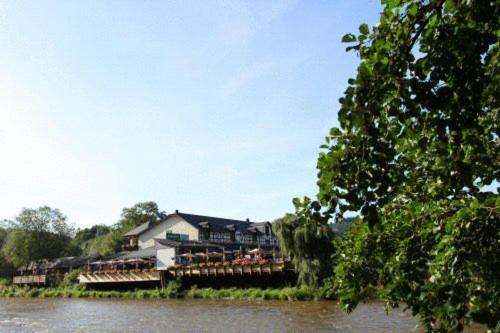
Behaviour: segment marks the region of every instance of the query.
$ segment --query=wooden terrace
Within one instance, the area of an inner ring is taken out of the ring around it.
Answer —
[[[88,284],[89,283],[110,283],[133,282],[141,282],[160,281],[160,272],[155,269],[147,269],[143,270],[123,270],[101,271],[90,272],[86,271],[81,272],[79,276],[79,282]]]
[[[202,264],[198,265],[178,266],[168,267],[167,272],[174,277],[188,277],[219,276],[224,276],[265,275],[280,274],[288,272],[293,272],[293,269],[289,266],[287,262],[269,262],[267,263],[247,263],[243,264],[233,263],[219,263],[211,265],[204,265]]]
[[[43,275],[30,275],[14,276],[13,281],[14,284],[23,285],[45,285],[47,281],[47,277],[44,273]]]

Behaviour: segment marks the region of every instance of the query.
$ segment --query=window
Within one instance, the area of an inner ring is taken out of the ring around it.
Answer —
[[[209,240],[210,238],[210,228],[202,228],[200,231],[201,240]]]

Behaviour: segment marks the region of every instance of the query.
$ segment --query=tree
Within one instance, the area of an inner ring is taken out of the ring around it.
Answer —
[[[14,270],[14,268],[10,262],[6,259],[2,252],[2,249],[7,239],[9,232],[7,225],[2,225],[5,223],[0,222],[0,278],[11,278]]]
[[[26,264],[33,260],[38,260],[46,258],[54,258],[71,254],[69,245],[73,232],[73,227],[66,222],[66,217],[58,210],[46,206],[36,209],[23,209],[19,215],[11,223],[11,229],[2,250],[5,257],[16,266]]]
[[[302,285],[319,286],[322,280],[331,275],[332,263],[331,257],[333,253],[333,245],[332,247],[333,234],[332,230],[325,219],[317,212],[311,215],[307,208],[309,203],[308,199],[304,199],[305,206],[301,206],[296,200],[297,207],[305,207],[305,209],[297,208],[297,214],[287,214],[283,217],[278,219],[273,222],[273,231],[277,236],[281,250],[286,255],[290,256],[295,269],[298,274],[298,283]]]
[[[117,224],[117,228],[124,230],[131,229],[147,222],[157,223],[165,219],[166,215],[165,211],[160,211],[156,202],[150,201],[146,202],[140,202],[129,208],[124,208],[122,212],[121,217]]]
[[[159,210],[158,206],[155,202],[150,201],[138,203],[131,207],[122,209],[121,219],[110,228],[103,226],[95,226],[89,229],[85,229],[78,233],[75,241],[79,243],[83,253],[87,255],[109,255],[121,251],[123,240],[123,234],[131,229],[147,222],[157,223],[163,220],[166,216],[165,212]]]
[[[338,115],[340,127],[331,129],[318,160],[318,201],[309,203],[311,211],[321,204],[324,217],[341,219],[346,211],[360,212],[361,216],[345,239],[336,241],[335,283],[341,303],[349,312],[363,299],[364,291],[375,286],[380,287],[390,308],[406,303],[428,331],[459,331],[472,320],[500,330],[500,207],[499,194],[485,191],[485,186],[500,178],[499,111],[499,65],[500,5],[497,1],[418,0],[383,0],[384,9],[378,25],[371,30],[365,23],[359,27],[359,35],[347,34],[342,41],[351,44],[347,49],[357,51],[361,60],[356,77],[349,80]]]
[[[84,254],[87,255],[92,255],[100,253],[96,248],[95,249],[98,237],[101,242],[103,237],[112,231],[111,227],[104,225],[95,225],[89,228],[85,228],[77,231],[74,238],[72,240],[72,246],[76,249],[75,254],[80,255]]]

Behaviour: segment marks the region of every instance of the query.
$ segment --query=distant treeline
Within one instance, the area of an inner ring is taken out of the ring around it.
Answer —
[[[32,261],[69,256],[92,255],[107,255],[121,251],[123,240],[123,234],[130,229],[148,221],[157,222],[166,216],[165,212],[159,210],[158,205],[154,202],[140,202],[129,208],[124,208],[120,219],[114,224],[110,226],[102,224],[97,224],[91,227],[77,230],[72,224],[68,223],[65,215],[57,209],[45,206],[34,209],[25,208],[12,220],[3,220],[0,224],[0,277],[11,278],[15,269]]]

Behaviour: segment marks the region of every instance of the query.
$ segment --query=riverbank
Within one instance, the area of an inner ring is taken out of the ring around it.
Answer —
[[[264,289],[258,288],[222,288],[218,289],[210,288],[200,288],[193,286],[188,289],[182,289],[179,284],[174,281],[163,289],[139,289],[126,291],[106,290],[98,290],[88,289],[83,286],[78,285],[70,287],[60,288],[47,288],[21,287],[10,285],[0,285],[0,297],[48,298],[112,298],[135,299],[167,299],[178,298],[201,299],[208,299],[215,300],[219,299],[238,300],[272,300],[295,301],[320,300],[326,299],[325,293],[321,289],[308,287],[296,287],[268,288]]]

